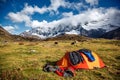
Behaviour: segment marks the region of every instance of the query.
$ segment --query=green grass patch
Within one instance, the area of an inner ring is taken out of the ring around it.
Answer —
[[[55,41],[50,41],[32,42],[24,42],[23,41],[24,45],[19,45],[19,42],[11,42],[6,45],[0,44],[0,80],[120,80],[120,41],[118,40],[113,40],[97,39],[93,39],[85,42],[76,42],[78,43],[74,45],[70,45],[72,41],[68,40],[63,40],[57,41],[58,43],[56,46],[54,43]],[[42,69],[45,64],[48,63],[55,65],[55,62],[61,58],[62,57],[63,57],[66,52],[78,50],[84,48],[90,49],[98,54],[102,60],[103,60],[107,67],[106,68],[90,70],[82,70],[76,71],[76,76],[71,78],[68,78],[60,77],[54,73],[52,72],[48,73],[43,71]]]

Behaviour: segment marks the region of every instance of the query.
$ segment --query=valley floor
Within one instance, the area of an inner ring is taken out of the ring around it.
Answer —
[[[57,41],[58,43],[59,44],[54,44],[55,41],[50,41],[32,42],[5,42],[7,43],[0,42],[0,80],[120,80],[120,40],[113,40],[97,39],[94,39],[83,42],[77,42],[76,44],[72,45],[71,44],[72,41],[66,40]],[[47,63],[52,63],[58,60],[68,51],[73,51],[78,50],[83,48],[86,48],[91,50],[97,53],[104,62],[105,63],[107,67],[101,69],[87,70],[82,70],[76,71],[76,76],[71,78],[68,78],[60,77],[54,73],[51,72],[49,73],[42,71],[43,66]]]

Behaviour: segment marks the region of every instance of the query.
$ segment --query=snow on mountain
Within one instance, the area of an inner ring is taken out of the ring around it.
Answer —
[[[65,34],[76,34],[76,35],[80,34],[80,31],[73,30],[69,32],[65,32]]]

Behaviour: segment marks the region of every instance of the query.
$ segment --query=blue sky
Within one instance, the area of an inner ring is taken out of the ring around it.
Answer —
[[[120,8],[120,0],[0,0],[0,25],[10,32],[10,33],[15,34],[19,34],[24,31],[35,27],[39,27],[50,26],[58,23],[67,18],[71,17],[71,16],[73,17],[80,14],[86,14],[86,12],[94,11],[92,12],[94,13],[96,11],[101,12],[103,12],[98,15],[102,15],[106,13],[107,12],[109,15],[110,11],[114,10],[119,12]],[[106,12],[104,12],[105,9]]]

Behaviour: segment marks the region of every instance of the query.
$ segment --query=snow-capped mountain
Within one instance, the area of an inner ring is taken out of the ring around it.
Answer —
[[[75,26],[71,25],[69,25],[61,24],[55,27],[49,26],[51,27],[39,27],[33,28],[30,30],[28,30],[20,34],[22,36],[28,37],[29,36],[37,36],[43,39],[57,36],[63,34],[73,34],[86,36],[91,37],[98,37],[107,32],[113,30],[117,28],[119,26],[115,26],[109,23],[108,24],[108,19],[104,19],[106,20],[96,21],[85,22],[84,24],[79,23],[78,25]],[[85,27],[95,27],[95,30],[94,28],[92,29],[87,30]]]
[[[41,38],[46,38],[53,37],[57,36],[61,34],[78,34],[76,35],[81,34],[81,31],[85,33],[88,32],[86,30],[81,27],[81,25],[73,26],[68,26],[60,25],[57,27],[51,28],[50,27],[48,28],[44,27],[40,28],[42,27],[33,28],[30,30],[24,32],[19,35],[25,36],[29,36],[33,35],[38,36]],[[88,35],[84,34],[85,35],[87,36]]]

